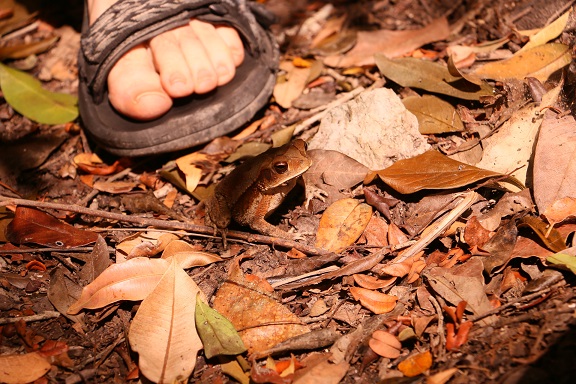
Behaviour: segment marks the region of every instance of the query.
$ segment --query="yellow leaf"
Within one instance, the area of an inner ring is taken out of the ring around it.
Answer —
[[[569,64],[570,64],[572,59],[569,47],[563,44],[554,43],[542,45],[518,52],[510,58],[505,60],[485,64],[474,71],[475,74],[485,78],[501,81],[511,78],[522,80],[527,77],[534,77],[542,82],[546,81],[551,74]]]
[[[522,48],[518,53],[540,45],[544,44],[560,35],[566,27],[570,14],[573,11],[570,9],[557,19],[530,37],[530,41],[526,44]]]
[[[327,208],[320,221],[315,246],[321,248],[338,253],[354,243],[364,231],[372,215],[372,211],[371,207],[352,198],[345,198],[337,201]]]
[[[418,376],[428,370],[432,365],[432,354],[428,351],[411,356],[398,364],[398,368],[405,376],[410,377]]]

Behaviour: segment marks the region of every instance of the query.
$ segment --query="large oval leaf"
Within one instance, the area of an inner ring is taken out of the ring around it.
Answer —
[[[563,44],[555,43],[551,43],[524,50],[517,53],[509,59],[486,64],[478,68],[474,73],[484,78],[489,78],[494,80],[503,81],[510,78],[520,79],[521,80],[527,77],[534,77],[542,82],[546,81],[549,76],[556,71],[571,63],[571,55],[570,48]]]
[[[0,83],[2,91],[7,102],[19,113],[32,120],[42,124],[63,124],[73,120],[78,116],[77,99],[75,96],[68,94],[51,92],[42,88],[41,83],[33,77],[25,73],[1,64],[0,65]]]
[[[383,170],[377,172],[380,178],[387,184],[400,193],[407,194],[413,193],[423,189],[450,189],[464,186],[489,177],[503,176],[499,173],[482,169],[450,159],[436,151],[429,151],[421,155],[408,159],[398,161],[391,166]]]
[[[91,309],[100,308],[120,300],[143,300],[153,291],[169,266],[169,262],[163,259],[153,259],[139,257],[127,261],[123,263],[112,265],[103,272],[91,283],[84,288],[80,298],[68,310],[68,314],[75,314],[84,308]]]
[[[432,92],[451,96],[467,100],[477,100],[482,96],[489,96],[493,94],[493,88],[485,83],[478,85],[472,83],[461,77],[454,76],[450,74],[448,68],[440,64],[413,58],[401,58],[392,60],[380,54],[375,54],[376,63],[381,73],[386,77],[402,86],[423,89]]]
[[[338,253],[354,243],[362,233],[368,224],[372,215],[372,210],[370,206],[352,198],[346,198],[337,201],[327,208],[320,221],[315,246],[321,248]]]

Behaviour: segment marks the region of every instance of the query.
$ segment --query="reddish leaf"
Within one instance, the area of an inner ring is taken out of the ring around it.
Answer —
[[[16,244],[33,243],[53,247],[70,248],[94,243],[98,237],[97,233],[79,229],[60,221],[52,216],[42,211],[33,208],[23,207],[17,207],[13,221],[7,227],[6,235],[9,241]]]
[[[376,330],[371,336],[369,340],[369,345],[372,350],[380,356],[389,358],[393,359],[399,357],[402,346],[401,343],[396,336],[393,335],[388,332],[381,330]]]
[[[412,158],[398,161],[391,166],[383,170],[378,171],[379,177],[387,184],[399,192],[405,194],[413,193],[423,189],[445,189],[461,187],[489,177],[501,176],[501,174],[491,171],[479,168],[453,160],[448,157],[443,155],[436,151],[429,151],[425,153]]]

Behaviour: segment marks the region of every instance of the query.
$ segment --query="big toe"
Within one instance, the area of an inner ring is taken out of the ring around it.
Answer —
[[[172,100],[162,87],[160,77],[153,66],[150,52],[143,46],[138,46],[126,53],[114,66],[108,76],[108,83],[109,101],[118,112],[128,117],[139,120],[149,120],[162,116],[172,107]]]

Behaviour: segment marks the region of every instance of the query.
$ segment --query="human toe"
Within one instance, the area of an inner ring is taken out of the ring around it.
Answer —
[[[215,27],[211,24],[197,20],[191,20],[190,26],[200,41],[211,65],[217,77],[217,86],[226,84],[234,77],[236,65],[230,49]]]
[[[155,71],[150,53],[144,46],[138,46],[125,54],[115,65],[108,76],[108,83],[109,99],[114,108],[123,115],[139,120],[149,120],[159,117],[168,111],[172,105],[172,99],[163,89],[159,74]]]
[[[195,91],[194,81],[179,41],[180,29],[187,27],[182,27],[175,30],[169,31],[155,37],[150,40],[149,45],[151,50],[155,68],[159,75],[162,86],[168,95],[174,98],[187,96],[191,94]]]

